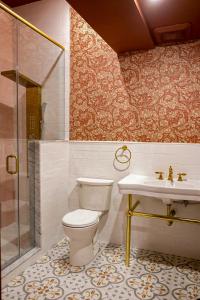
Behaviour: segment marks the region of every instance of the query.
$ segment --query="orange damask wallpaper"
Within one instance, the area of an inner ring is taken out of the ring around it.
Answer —
[[[73,9],[71,15],[71,92],[70,115],[70,140],[117,140],[153,142],[179,142],[200,143],[200,41],[179,45],[164,47],[158,47],[152,50],[141,52],[127,53],[119,57],[114,52],[103,40]]]

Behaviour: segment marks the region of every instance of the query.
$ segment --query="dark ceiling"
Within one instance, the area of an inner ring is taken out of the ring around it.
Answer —
[[[68,0],[68,2],[117,53],[133,50],[142,49],[149,49],[159,45],[172,44],[200,38],[200,0]],[[4,0],[4,2],[12,7],[34,2],[30,0]]]
[[[132,49],[133,43],[136,48],[140,48],[147,49],[152,48],[154,45],[147,25],[136,5],[133,0],[88,0],[81,1],[77,0],[69,0],[68,2],[72,5],[83,18],[94,28],[113,49],[117,52],[121,52]]]
[[[40,0],[3,0],[4,3],[11,7],[14,7],[23,5],[38,1]]]
[[[86,0],[82,1],[78,0],[67,0],[71,5],[104,39],[117,53],[132,50],[152,48],[157,45],[163,45],[186,41],[187,40],[200,39],[200,0],[108,0]]]
[[[200,38],[200,0],[139,0],[140,6],[142,10],[151,32],[153,33],[155,28],[157,28],[165,26],[169,26],[179,24],[179,25],[188,24],[190,25],[190,32],[188,36],[189,39],[196,39]]]

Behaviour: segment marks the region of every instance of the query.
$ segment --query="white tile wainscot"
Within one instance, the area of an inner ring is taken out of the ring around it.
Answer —
[[[76,185],[76,178],[81,176],[109,178],[113,178],[115,181],[112,197],[111,207],[106,225],[101,235],[101,240],[108,241],[119,244],[124,242],[126,222],[125,216],[125,212],[127,208],[127,200],[122,200],[122,196],[119,192],[116,183],[120,179],[132,172],[143,175],[153,175],[156,170],[163,170],[166,176],[169,166],[173,165],[175,177],[178,172],[186,172],[191,179],[200,179],[200,144],[151,143],[117,142],[87,142],[69,141],[69,171],[70,177],[68,178],[69,208],[74,210],[78,205],[78,189]],[[140,218],[135,218],[132,222],[132,247],[152,250],[200,259],[200,240],[199,238],[200,226],[195,224],[190,224],[176,223],[170,227],[163,221]],[[116,171],[113,166],[113,162],[114,154],[117,148],[125,144],[128,146],[131,151],[133,156],[129,170],[122,172]],[[166,207],[162,202],[156,199],[142,197],[140,207],[142,211],[151,211],[155,213],[165,213]],[[177,214],[183,217],[188,217],[200,219],[200,205],[190,205],[186,208],[182,205],[178,205],[174,204]]]
[[[61,221],[63,216],[68,210],[68,190],[69,192],[68,183],[69,177],[68,172],[68,168],[69,164],[68,159],[69,143],[64,141],[41,141],[40,144],[40,205],[41,212],[40,214],[41,226],[41,249],[49,249],[52,245],[60,240],[64,235],[62,226]]]

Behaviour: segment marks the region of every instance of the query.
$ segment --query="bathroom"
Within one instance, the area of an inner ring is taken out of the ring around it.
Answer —
[[[0,1],[0,93],[1,153],[0,157],[1,237],[1,257],[2,299],[55,299],[74,300],[119,299],[196,300],[200,298],[200,178],[200,9],[198,1],[147,0],[129,1],[84,1],[70,0],[12,1]],[[83,210],[71,219],[80,224],[73,227],[63,222],[65,216],[82,208],[86,208],[89,213],[99,212],[91,224],[87,213],[85,228],[83,222]],[[95,250],[82,253],[81,238],[94,238]],[[74,231],[82,234],[78,235],[79,252],[74,251],[70,237]],[[83,206],[84,190],[87,202],[91,197],[90,208]],[[132,183],[139,178],[149,178],[143,183]],[[36,127],[32,126],[31,111],[36,118]],[[135,28],[140,28],[139,36]],[[94,229],[90,233],[85,229]]]

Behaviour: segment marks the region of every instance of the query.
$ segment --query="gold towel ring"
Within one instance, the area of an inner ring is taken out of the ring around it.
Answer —
[[[131,152],[126,145],[125,145],[121,147],[116,150],[115,154],[115,158],[118,162],[123,164],[128,163],[131,159],[132,155]],[[125,157],[128,159],[124,161],[123,161],[118,158],[120,157]],[[128,155],[125,154],[126,151],[130,154]],[[119,154],[120,149],[122,152]]]

